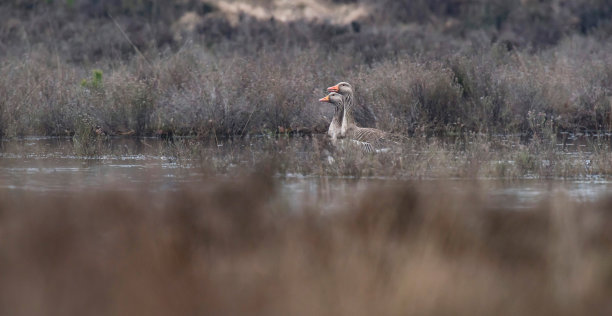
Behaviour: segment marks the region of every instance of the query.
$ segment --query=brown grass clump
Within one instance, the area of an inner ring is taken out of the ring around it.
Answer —
[[[355,200],[331,212],[305,205],[296,208],[279,193],[274,180],[264,175],[253,175],[240,182],[212,179],[199,188],[160,193],[147,191],[131,194],[108,191],[75,195],[43,195],[24,192],[3,192],[0,204],[0,304],[0,313],[14,315],[48,314],[53,315],[195,314],[316,315],[436,315],[448,313],[466,315],[567,315],[604,314],[612,308],[608,299],[612,293],[610,274],[610,203],[578,204],[560,194],[532,209],[517,211],[489,205],[485,200],[486,191],[474,185],[461,192],[447,190],[434,182],[431,187],[399,184],[346,197]]]

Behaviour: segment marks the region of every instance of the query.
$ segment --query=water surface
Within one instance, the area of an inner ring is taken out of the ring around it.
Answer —
[[[8,192],[35,192],[41,194],[70,194],[81,191],[110,190],[150,190],[157,191],[176,190],[184,187],[205,189],[212,176],[194,157],[182,158],[169,142],[154,138],[118,138],[104,143],[101,153],[93,156],[77,155],[71,138],[23,138],[2,141],[2,149],[0,153],[0,190]],[[499,204],[519,209],[537,204],[554,194],[565,194],[578,201],[594,201],[612,192],[612,181],[604,177],[595,176],[579,179],[513,179],[409,179],[332,177],[324,177],[305,174],[278,174],[280,190],[290,203],[296,206],[306,203],[319,205],[323,208],[331,209],[350,202],[350,197],[355,197],[370,189],[407,185],[418,185],[430,187],[433,191],[438,185],[460,191],[468,187],[484,188],[488,199],[493,204]],[[204,145],[210,154],[220,153],[220,160],[234,159],[234,162],[220,161],[227,164],[227,170],[236,164],[252,165],[256,169],[258,157],[265,151],[265,139],[225,142],[208,142]],[[286,146],[293,146],[297,156],[309,154],[309,148],[298,140],[286,139]],[[224,177],[228,175],[215,175]]]

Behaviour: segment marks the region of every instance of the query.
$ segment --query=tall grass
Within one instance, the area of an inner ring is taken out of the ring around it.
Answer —
[[[261,20],[246,13],[238,17],[229,16],[216,5],[205,2],[115,1],[100,3],[83,0],[71,3],[15,1],[2,4],[0,30],[0,72],[0,133],[5,136],[74,134],[81,116],[90,117],[93,124],[113,133],[133,130],[136,135],[174,134],[211,135],[240,135],[282,132],[322,132],[329,121],[330,110],[316,103],[328,85],[344,80],[354,84],[360,106],[358,123],[396,132],[451,134],[466,132],[511,133],[534,133],[529,122],[529,113],[543,113],[557,131],[610,131],[612,124],[610,49],[606,19],[612,10],[604,1],[575,1],[567,3],[502,0],[484,3],[446,1],[401,3],[358,1],[357,5],[367,6],[371,18],[345,25],[307,19],[284,22],[275,19]],[[96,68],[103,74],[97,87],[86,84]],[[192,17],[193,27],[183,27],[182,16]],[[274,6],[274,2],[264,0],[257,5]],[[559,21],[575,21],[566,26]]]
[[[375,313],[389,315],[437,315],[441,314],[484,315],[497,314],[576,315],[605,313],[610,307],[610,201],[582,205],[560,194],[527,211],[512,211],[486,202],[486,191],[474,183],[460,193],[437,184],[435,189],[404,184],[366,191],[357,196],[347,196],[352,202],[325,212],[313,205],[296,208],[280,194],[276,182],[267,176],[253,175],[238,181],[209,179],[200,190],[185,189],[174,192],[156,193],[144,191],[128,194],[109,191],[76,195],[44,195],[3,191],[0,201],[0,259],[0,310],[3,314],[26,315],[43,313],[51,315],[83,314],[96,315],[150,314],[155,315],[180,314],[331,315],[369,315]]]
[[[528,113],[541,113],[560,131],[610,131],[611,104],[608,85],[611,72],[606,65],[608,45],[578,37],[569,39],[552,52],[546,51],[536,55],[498,51],[495,47],[472,56],[453,57],[440,61],[428,61],[421,58],[405,56],[363,67],[355,67],[344,54],[327,54],[316,48],[281,52],[272,51],[249,57],[234,56],[222,57],[208,54],[201,46],[187,46],[180,52],[153,60],[151,65],[134,60],[123,66],[103,66],[103,77],[99,86],[81,85],[81,80],[90,80],[90,70],[67,63],[47,63],[52,57],[42,52],[20,59],[7,59],[1,67],[5,77],[0,83],[2,94],[2,133],[8,136],[31,135],[61,135],[75,133],[75,122],[81,114],[90,116],[95,123],[113,131],[131,129],[138,135],[153,135],[159,130],[171,129],[176,134],[200,134],[241,135],[285,130],[315,132],[325,131],[331,110],[317,103],[326,86],[345,79],[353,83],[361,109],[357,119],[365,126],[375,126],[389,131],[414,133],[420,130],[437,133],[472,131],[496,133],[533,133]],[[583,52],[587,45],[592,52]]]

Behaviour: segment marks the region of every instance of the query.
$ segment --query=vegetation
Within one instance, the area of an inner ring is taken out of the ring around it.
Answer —
[[[387,185],[351,196],[355,201],[323,212],[315,205],[296,208],[282,195],[275,181],[264,173],[244,177],[239,181],[208,179],[203,187],[160,193],[146,190],[128,193],[110,191],[49,196],[33,194],[26,199],[14,194],[0,193],[0,255],[0,313],[14,315],[49,314],[123,315],[128,314],[167,315],[171,314],[334,315],[430,315],[449,314],[472,315],[572,315],[599,314],[609,310],[612,291],[610,249],[612,241],[611,201],[581,205],[560,194],[536,207],[518,212],[487,203],[485,190],[476,183],[460,193],[438,184]]]
[[[560,191],[520,210],[493,197],[489,185],[524,179],[608,181],[612,175],[612,3],[607,0],[409,0],[251,0],[6,0],[0,4],[0,166],[0,315],[606,315],[611,311],[612,281],[612,199],[583,203]],[[358,106],[357,123],[408,136],[387,152],[363,153],[345,140],[333,145],[325,136],[333,108],[317,101],[328,86],[341,81],[353,83]],[[316,198],[297,201],[282,184],[307,176],[317,185]],[[349,183],[368,177],[375,185],[351,187]],[[131,179],[126,168],[137,169],[143,179]],[[121,177],[105,174],[111,168],[122,168]],[[451,178],[462,178],[461,186],[447,184]],[[37,139],[21,136],[64,136]]]
[[[367,8],[367,14],[346,24],[304,17],[282,21],[283,16],[262,19],[247,9],[257,5],[275,12],[276,1],[256,1],[240,14],[227,11],[228,1],[49,1],[13,0],[0,4],[0,133],[5,136],[76,134],[84,116],[91,120],[92,128],[98,126],[111,133],[132,129],[135,135],[241,135],[284,132],[324,132],[332,111],[316,103],[326,87],[343,79],[353,83],[361,109],[357,119],[361,124],[395,132],[412,134],[422,132],[447,135],[466,132],[534,134],[533,112],[556,132],[609,132],[612,128],[610,21],[612,17],[612,5],[603,0],[543,1],[500,0],[477,2],[452,1],[333,1],[328,8]],[[313,0],[294,10],[298,12],[318,1]]]

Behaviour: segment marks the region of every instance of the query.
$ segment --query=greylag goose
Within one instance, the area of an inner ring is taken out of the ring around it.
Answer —
[[[334,115],[331,122],[327,133],[333,141],[336,141],[340,136],[344,110],[342,103],[332,103],[335,107]],[[318,100],[321,102],[326,102],[331,103],[328,95],[325,97]]]
[[[362,143],[364,148],[368,151],[374,151],[374,148],[379,148],[387,142],[390,135],[380,130],[373,128],[364,128],[356,125],[354,116],[353,93],[351,85],[346,82],[341,82],[336,85],[326,89],[330,92],[341,95],[344,111],[341,129],[340,136]]]
[[[361,147],[362,150],[366,152],[379,152],[386,142],[386,133],[376,129],[370,128],[364,128],[358,127],[354,124],[347,129],[345,136],[340,135],[340,137],[345,137],[353,143]],[[344,108],[343,122],[346,120],[346,114],[347,110],[346,105],[346,98],[340,94],[335,92],[333,92],[318,101],[322,102],[326,102],[334,104],[338,110],[338,108]]]

